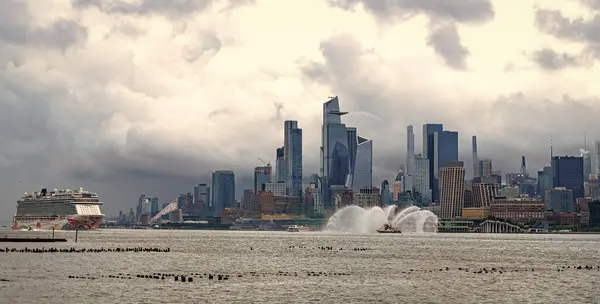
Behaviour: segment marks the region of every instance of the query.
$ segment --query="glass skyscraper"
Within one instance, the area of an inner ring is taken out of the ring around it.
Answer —
[[[433,156],[433,171],[434,181],[432,195],[433,193],[433,201],[439,202],[439,183],[438,178],[440,169],[448,164],[458,161],[458,132],[446,131],[439,131],[434,133]]]
[[[253,189],[255,194],[257,194],[264,189],[264,184],[269,183],[271,183],[272,167],[269,165],[266,166],[259,166],[255,167],[254,172],[254,178]]]
[[[325,209],[333,209],[333,200],[331,196],[331,186],[345,186],[349,172],[350,158],[348,144],[348,136],[345,124],[341,123],[341,116],[348,113],[340,111],[338,96],[333,98],[323,104],[323,117],[322,132],[321,155],[321,175],[323,190],[322,197]]]
[[[436,184],[435,179],[434,168],[434,133],[443,131],[443,124],[423,124],[423,150],[422,157],[426,158],[429,163],[429,170],[428,168],[429,176],[429,186],[432,191],[432,195],[431,197],[432,201],[435,201],[433,195]]]
[[[372,140],[359,136],[358,135],[357,144],[357,148],[355,166],[353,174],[352,188],[355,192],[359,192],[362,188],[372,187],[372,172],[373,150],[373,144]]]
[[[289,120],[284,122],[284,157],[286,172],[286,193],[290,196],[295,196],[299,197],[302,196],[302,129],[298,128],[298,121]]]
[[[556,156],[552,158],[553,180],[553,187],[563,187],[572,190],[574,201],[578,198],[584,197],[583,159],[582,157],[564,156]]]
[[[287,177],[286,172],[284,156],[284,147],[282,147],[276,149],[276,160],[275,167],[276,165],[275,182],[277,183],[281,182],[285,182]]]
[[[233,171],[227,170],[219,170],[212,173],[212,205],[214,213],[218,213],[222,212],[226,208],[235,208],[235,175]]]

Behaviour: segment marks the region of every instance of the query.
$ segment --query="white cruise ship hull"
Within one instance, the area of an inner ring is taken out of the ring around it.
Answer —
[[[93,230],[98,229],[104,218],[103,214],[98,215],[83,215],[61,216],[48,217],[32,216],[15,216],[13,219],[13,224],[12,229],[17,230],[77,230],[75,229],[84,230]]]

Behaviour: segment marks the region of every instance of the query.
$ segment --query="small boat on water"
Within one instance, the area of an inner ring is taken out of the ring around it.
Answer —
[[[302,232],[311,231],[310,227],[296,225],[292,225],[287,228],[287,232]]]
[[[400,229],[394,228],[390,225],[388,224],[384,224],[381,228],[376,231],[379,233],[402,233]]]

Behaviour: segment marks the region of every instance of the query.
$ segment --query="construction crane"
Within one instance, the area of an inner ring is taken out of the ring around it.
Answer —
[[[266,162],[266,161],[259,157],[256,158],[267,166],[271,166],[270,162]]]

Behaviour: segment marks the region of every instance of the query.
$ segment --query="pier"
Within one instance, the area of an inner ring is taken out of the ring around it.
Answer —
[[[40,237],[34,238],[12,237],[2,237],[4,238],[0,238],[0,242],[7,242],[24,243],[22,242],[29,243],[42,243],[61,242],[67,242],[67,238],[38,238]]]

